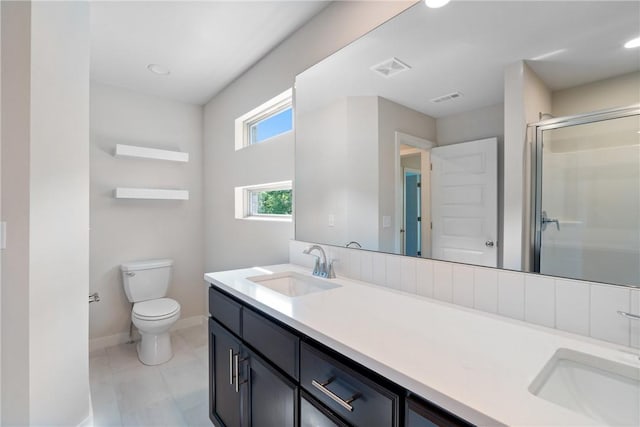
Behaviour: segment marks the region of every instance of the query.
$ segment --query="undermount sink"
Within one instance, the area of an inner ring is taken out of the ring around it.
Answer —
[[[541,371],[530,385],[529,390],[532,394],[608,425],[625,425],[636,426],[640,425],[640,366],[635,367],[596,357],[588,354],[566,349],[559,349]]]
[[[337,284],[332,283],[327,280],[320,279],[294,272],[287,271],[279,273],[249,277],[247,279],[257,284],[289,297],[295,297],[328,290],[342,286]]]

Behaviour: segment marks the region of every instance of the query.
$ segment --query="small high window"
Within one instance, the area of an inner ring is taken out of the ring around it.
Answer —
[[[258,219],[291,221],[293,208],[292,185],[291,181],[281,182],[235,188],[236,210],[236,219]]]
[[[293,130],[292,91],[289,89],[258,107],[235,120],[236,135],[235,136],[235,149],[237,150],[250,145],[263,142]]]

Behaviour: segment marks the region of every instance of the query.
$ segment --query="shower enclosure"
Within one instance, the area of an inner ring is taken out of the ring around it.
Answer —
[[[629,107],[543,121],[535,125],[535,185],[532,218],[533,270],[545,274],[587,280],[628,285],[640,285],[640,104]]]

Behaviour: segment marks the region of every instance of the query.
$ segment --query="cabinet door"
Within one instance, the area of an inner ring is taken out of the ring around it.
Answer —
[[[241,427],[241,393],[236,391],[236,384],[238,380],[235,376],[234,356],[239,354],[241,348],[240,343],[235,337],[214,320],[210,319],[209,324],[210,394],[210,417],[214,424],[229,427]]]
[[[248,392],[250,425],[254,427],[295,427],[297,414],[297,398],[298,388],[263,359],[251,352],[247,352],[248,358],[243,365],[242,374],[246,373],[248,382]]]

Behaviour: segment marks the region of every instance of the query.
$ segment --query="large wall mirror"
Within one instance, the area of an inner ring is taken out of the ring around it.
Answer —
[[[296,77],[295,98],[296,129],[295,184],[296,239],[334,245],[480,265],[515,268],[504,261],[508,257],[522,259],[522,269],[565,277],[640,286],[640,48],[624,48],[625,42],[640,36],[640,3],[624,1],[516,1],[512,2],[454,1],[441,9],[429,9],[422,1]],[[507,215],[513,215],[513,189],[504,190],[513,179],[524,184],[518,194],[522,245],[504,250]],[[535,109],[535,118],[516,115],[509,106],[519,104],[523,111]],[[516,147],[520,161],[505,157],[505,149]],[[528,81],[511,72],[519,66],[528,73]],[[524,136],[514,139],[508,130],[514,128]]]

